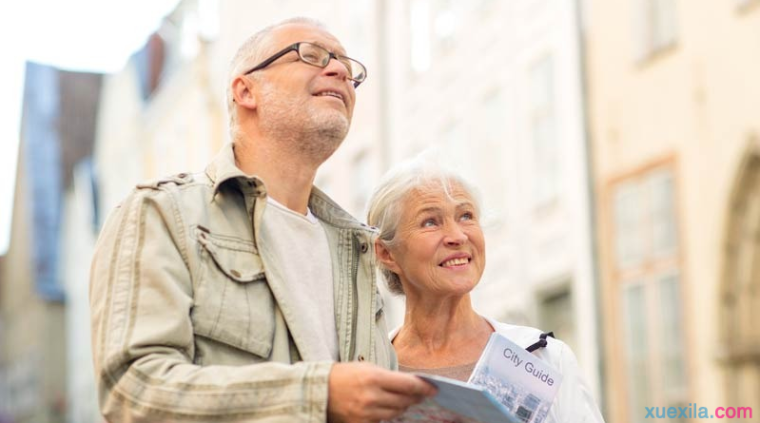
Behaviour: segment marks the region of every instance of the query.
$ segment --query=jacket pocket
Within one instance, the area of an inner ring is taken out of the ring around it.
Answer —
[[[249,352],[266,359],[271,354],[274,332],[274,301],[265,277],[263,264],[253,244],[247,241],[214,235],[199,229],[196,233],[200,248],[202,266],[199,280],[196,289],[192,318],[196,334]]]

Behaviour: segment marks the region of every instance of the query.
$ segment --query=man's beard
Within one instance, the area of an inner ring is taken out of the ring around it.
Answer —
[[[286,143],[288,147],[300,152],[305,156],[321,162],[330,157],[338,148],[346,136],[350,125],[349,119],[342,113],[333,109],[317,107],[298,101],[279,92],[269,82],[261,81],[262,100],[258,108],[260,126],[261,130],[279,142]]]

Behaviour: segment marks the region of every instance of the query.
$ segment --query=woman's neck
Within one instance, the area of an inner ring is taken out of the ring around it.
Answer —
[[[400,363],[408,367],[427,368],[446,367],[470,363],[477,361],[493,330],[489,323],[472,309],[469,295],[452,299],[420,302],[413,298],[407,298],[407,310],[403,326],[393,341]]]

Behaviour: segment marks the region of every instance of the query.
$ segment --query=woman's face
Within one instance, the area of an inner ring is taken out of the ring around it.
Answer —
[[[449,197],[441,187],[412,191],[405,197],[394,244],[390,250],[378,249],[379,259],[391,270],[399,275],[405,292],[408,297],[415,293],[440,296],[464,295],[470,292],[479,281],[485,267],[485,243],[474,201],[458,184],[453,184]]]

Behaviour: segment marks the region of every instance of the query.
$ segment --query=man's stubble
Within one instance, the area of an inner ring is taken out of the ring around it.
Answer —
[[[287,151],[296,151],[320,163],[326,160],[335,152],[347,135],[350,125],[350,120],[345,114],[328,106],[318,107],[313,102],[303,103],[277,90],[272,84],[265,81],[261,81],[262,100],[258,108],[260,128],[273,139],[283,144]]]

